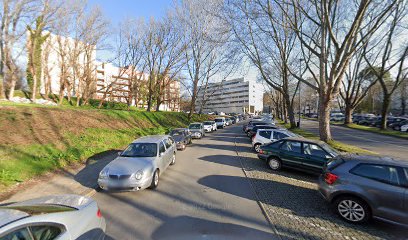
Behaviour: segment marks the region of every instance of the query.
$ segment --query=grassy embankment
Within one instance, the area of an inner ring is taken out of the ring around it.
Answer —
[[[170,128],[185,127],[189,122],[186,114],[173,112],[159,112],[108,110],[89,109],[69,107],[42,106],[31,104],[12,104],[8,102],[0,102],[0,193],[15,184],[50,171],[65,167],[72,163],[83,161],[98,153],[108,150],[122,148],[136,138],[145,135],[166,133]],[[202,121],[209,117],[194,115],[192,121]]]
[[[343,143],[338,141],[333,140],[328,142],[329,145],[335,149],[342,152],[354,153],[363,154],[368,154],[372,155],[377,153],[367,150],[358,147]],[[289,130],[291,131],[306,138],[312,139],[315,140],[319,140],[319,136],[316,135],[308,131],[302,129],[296,128],[292,129]],[[286,128],[290,128],[290,124],[286,124],[282,121],[279,120],[278,123]]]

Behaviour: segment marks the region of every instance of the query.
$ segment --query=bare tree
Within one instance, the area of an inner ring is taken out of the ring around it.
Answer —
[[[357,106],[364,100],[369,90],[377,83],[377,79],[370,74],[370,71],[366,64],[364,64],[363,60],[363,53],[367,46],[362,49],[354,53],[349,67],[345,74],[345,79],[342,83],[342,87],[340,91],[340,95],[343,100],[345,104],[345,119],[344,123],[348,124],[352,123],[352,115]]]
[[[319,127],[320,139],[326,141],[332,140],[330,128],[330,120],[331,102],[336,99],[347,68],[354,52],[361,47],[370,36],[380,27],[395,8],[396,1],[375,1],[371,0],[353,1],[326,0],[318,1],[311,1],[295,0],[287,1],[275,0],[276,3],[283,12],[287,14],[290,26],[295,32],[299,41],[309,77],[312,76],[315,80],[315,84],[312,84],[291,69],[291,73],[299,80],[318,91],[319,95]]]
[[[227,25],[217,17],[221,10],[219,1],[212,1],[208,2],[193,0],[183,0],[176,7],[176,11],[180,22],[180,26],[185,34],[183,40],[186,46],[185,56],[186,60],[186,70],[188,78],[185,85],[191,96],[189,119],[195,111],[198,94],[202,88],[203,92],[207,87],[208,83],[213,76],[221,72],[226,73],[231,72],[231,67],[234,67],[237,60],[237,54],[232,54],[233,50],[232,45],[228,45],[230,37]]]
[[[382,116],[381,129],[386,129],[387,116],[391,102],[391,98],[394,93],[407,77],[408,75],[408,69],[406,65],[406,61],[408,56],[408,40],[403,40],[400,42],[406,36],[408,32],[406,28],[407,26],[408,2],[403,0],[395,1],[395,9],[379,34],[379,38],[370,45],[375,49],[371,53],[367,51],[363,53],[365,59],[373,74],[375,75],[381,86],[383,94],[383,98],[381,116]],[[395,72],[395,77],[391,84],[387,81],[386,74]]]

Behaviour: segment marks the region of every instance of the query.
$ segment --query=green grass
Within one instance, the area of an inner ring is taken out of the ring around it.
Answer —
[[[337,141],[333,140],[326,143],[330,145],[330,146],[339,151],[344,152],[350,153],[365,154],[373,155],[377,154],[377,153],[357,147]],[[319,136],[303,129],[295,128],[289,130],[293,132],[294,133],[303,136],[303,137],[315,140],[320,140]],[[279,124],[289,129],[290,125],[289,123],[284,123],[283,121],[279,120],[278,119],[278,124]]]
[[[81,134],[63,133],[62,139],[58,142],[46,144],[29,144],[13,145],[5,143],[0,143],[0,185],[0,192],[15,184],[56,169],[62,168],[72,163],[84,161],[96,154],[113,149],[121,149],[135,139],[142,136],[168,133],[171,128],[181,127],[185,127],[189,124],[187,114],[174,112],[156,112],[134,111],[104,110],[91,110],[93,111],[104,114],[110,117],[112,121],[125,121],[128,127],[123,129],[89,128],[83,130]],[[0,112],[0,118],[5,118],[9,121],[19,121],[12,110],[6,110]],[[206,120],[210,117],[206,115],[193,115],[192,121],[202,121]],[[23,111],[35,111],[35,108],[28,108]]]
[[[390,130],[382,130],[376,127],[365,126],[354,124],[347,124],[349,125],[344,125],[349,128],[354,129],[365,131],[373,132],[374,133],[392,136],[401,138],[408,139],[408,133],[398,131]]]

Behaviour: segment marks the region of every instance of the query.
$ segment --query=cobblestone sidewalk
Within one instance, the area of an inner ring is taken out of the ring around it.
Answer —
[[[316,177],[291,170],[284,169],[278,172],[274,172],[267,167],[266,163],[258,159],[256,154],[248,152],[250,146],[248,139],[238,136],[236,139],[236,147],[244,171],[249,178],[270,222],[282,239],[378,239],[408,239],[408,229],[401,228],[384,223],[375,221],[362,225],[356,225],[347,223],[338,218],[330,209],[328,205],[319,194],[317,190]]]

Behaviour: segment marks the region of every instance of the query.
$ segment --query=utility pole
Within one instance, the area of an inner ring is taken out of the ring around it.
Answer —
[[[301,83],[299,80],[299,86],[298,91],[299,99],[298,120],[297,127],[300,128],[301,118]],[[299,64],[300,76],[302,79],[302,61],[304,61],[304,59],[302,58],[299,59]]]

